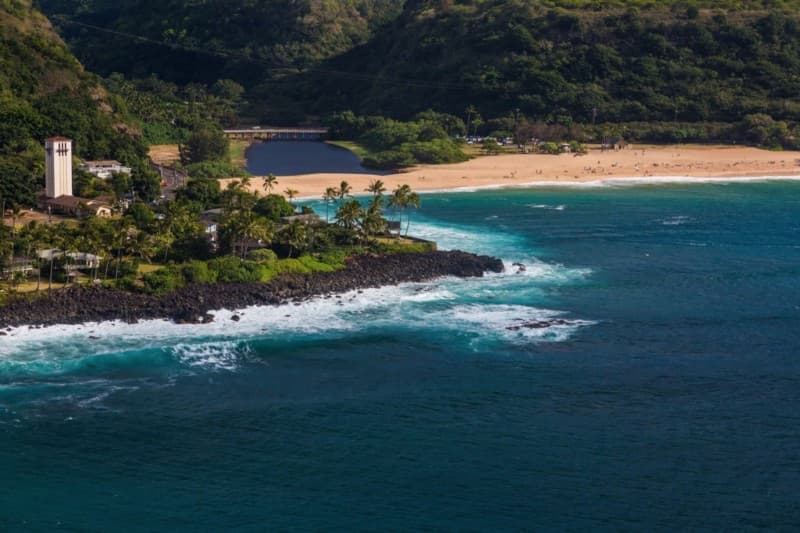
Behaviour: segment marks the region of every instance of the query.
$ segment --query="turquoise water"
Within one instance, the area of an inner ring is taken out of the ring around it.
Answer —
[[[345,530],[742,530],[794,530],[800,528],[797,494],[800,463],[800,182],[547,189],[425,195],[411,232],[437,239],[443,247],[490,253],[528,268],[478,280],[448,280],[355,293],[282,308],[246,310],[239,323],[222,311],[209,326],[179,326],[158,322],[22,330],[0,340],[0,530]],[[562,320],[548,329],[512,329],[521,321]]]

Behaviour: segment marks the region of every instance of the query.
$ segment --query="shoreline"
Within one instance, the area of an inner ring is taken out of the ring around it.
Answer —
[[[678,183],[700,183],[738,181],[800,180],[800,151],[770,151],[749,147],[727,146],[671,145],[667,146],[635,145],[624,150],[610,151],[591,150],[585,155],[504,154],[478,157],[463,163],[436,165],[421,165],[390,175],[337,173],[319,173],[277,177],[281,187],[289,187],[298,191],[297,199],[319,199],[327,187],[336,186],[344,179],[351,185],[355,195],[362,193],[371,180],[382,180],[389,191],[402,184],[409,184],[417,193],[464,192],[482,190],[542,187],[632,185]],[[251,183],[251,190],[263,190],[262,179],[254,177]],[[231,180],[220,180],[223,188]]]
[[[387,255],[363,255],[351,257],[344,269],[332,272],[318,272],[306,275],[294,274],[282,275],[268,282],[197,284],[189,285],[160,296],[155,296],[96,286],[74,286],[58,290],[30,301],[19,300],[0,307],[0,336],[6,336],[12,329],[26,326],[40,327],[114,321],[135,323],[141,320],[164,319],[180,324],[207,324],[215,319],[209,312],[222,310],[239,311],[254,306],[279,306],[356,290],[389,286],[412,282],[422,282],[449,276],[464,278],[481,277],[488,272],[502,272],[504,268],[502,261],[496,258],[459,251],[436,251],[420,253]],[[239,319],[234,312],[233,320]]]

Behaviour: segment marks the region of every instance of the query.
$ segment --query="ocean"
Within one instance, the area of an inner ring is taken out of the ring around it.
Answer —
[[[798,530],[800,519],[800,182],[775,181],[746,183],[619,185],[484,191],[422,195],[422,208],[412,216],[411,233],[438,241],[440,246],[501,256],[508,272],[479,279],[451,279],[370,290],[276,308],[250,308],[235,322],[222,310],[211,325],[176,325],[160,321],[25,329],[0,338],[0,519],[1,531],[189,531],[340,530],[344,531],[687,530]]]

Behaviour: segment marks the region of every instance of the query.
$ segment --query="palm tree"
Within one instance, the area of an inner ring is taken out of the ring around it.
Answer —
[[[339,225],[347,229],[353,230],[357,227],[359,219],[361,218],[363,211],[360,203],[357,200],[353,199],[343,204],[337,209],[336,218]]]
[[[272,222],[263,217],[246,216],[240,227],[241,237],[242,259],[246,258],[249,251],[249,242],[253,240],[257,241],[261,244],[268,243],[272,241],[274,233],[274,229]]]
[[[471,120],[473,115],[477,115],[478,114],[478,110],[473,105],[469,105],[466,109],[467,117],[467,122],[466,127],[467,135],[471,134],[470,133]]]
[[[272,190],[278,183],[276,176],[271,173],[263,178],[263,186],[266,192],[270,194]]]
[[[299,191],[295,189],[290,188],[286,188],[284,192],[290,203],[299,193]]]
[[[322,198],[325,203],[326,211],[326,223],[329,222],[329,206],[330,202],[335,200],[338,196],[338,190],[334,187],[327,187],[322,197]]]
[[[375,201],[365,210],[363,210],[360,222],[361,230],[363,239],[365,242],[369,242],[370,236],[382,233],[386,230],[386,221],[381,212],[380,197],[376,197]]]
[[[416,192],[410,191],[407,197],[406,208],[411,208],[418,209],[420,206],[420,197]],[[410,210],[407,214],[407,219],[406,230],[405,235],[408,236],[410,225],[410,219],[411,215]]]
[[[352,189],[348,182],[343,180],[340,184],[338,191],[338,198],[341,202],[348,196],[349,196]]]
[[[402,214],[411,207],[418,208],[420,204],[420,199],[417,193],[412,191],[410,187],[406,183],[397,187],[393,192],[393,194],[389,201],[390,206],[400,213],[400,222],[402,226]],[[410,213],[407,214],[406,237],[408,234],[410,223]]]
[[[288,257],[292,257],[294,251],[298,251],[302,252],[307,246],[309,237],[308,233],[308,229],[305,223],[299,221],[295,221],[281,229],[280,234],[280,242],[287,245],[289,249]]]
[[[375,198],[376,197],[381,196],[386,190],[385,184],[380,180],[372,179],[368,186],[365,190],[365,192],[371,192]]]
[[[393,218],[395,223],[402,225],[402,212],[404,208],[404,203],[405,199],[404,194],[404,190],[401,185],[392,191],[392,195],[389,197],[388,204],[392,211]],[[398,231],[398,238],[400,234],[400,231]]]
[[[47,226],[33,222],[29,225],[31,233],[34,247],[36,251],[37,280],[36,291],[40,291],[41,279],[41,262],[39,256],[38,257],[39,250],[44,244],[48,242],[48,234],[49,234]]]
[[[246,175],[239,178],[239,186],[243,191],[248,192],[249,192],[250,185],[252,180],[252,176]],[[258,193],[254,191],[254,192],[250,194],[256,194]]]
[[[55,226],[52,225],[48,226],[48,236],[47,236],[50,248],[50,252],[49,257],[50,265],[48,285],[48,293],[52,292],[52,288],[54,269],[54,261],[57,253],[63,253],[61,249],[67,237],[68,229],[66,225],[62,222]]]
[[[132,228],[130,219],[126,217],[119,220],[118,224],[114,227],[113,239],[116,250],[116,257],[114,278],[116,283],[119,277],[119,270],[123,253],[125,248],[125,244],[131,239],[131,232]]]

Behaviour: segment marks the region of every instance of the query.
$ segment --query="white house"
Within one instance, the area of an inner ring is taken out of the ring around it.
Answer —
[[[89,160],[81,163],[80,168],[86,172],[92,174],[101,179],[110,179],[114,173],[122,173],[130,175],[132,172],[132,168],[124,166],[119,162],[115,160]]]
[[[72,261],[71,269],[89,269],[99,267],[102,257],[94,254],[82,252],[65,252],[60,249],[45,249],[37,251],[37,255],[40,260],[51,261],[56,258],[65,256],[69,257]]]

